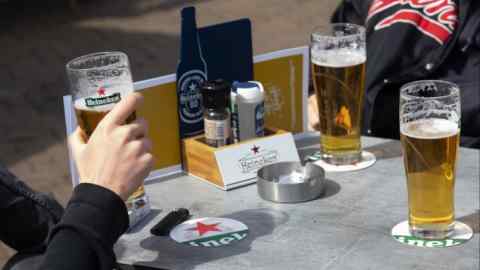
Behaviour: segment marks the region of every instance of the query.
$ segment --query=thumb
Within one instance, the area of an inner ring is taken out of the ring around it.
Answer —
[[[80,154],[86,146],[86,141],[87,141],[85,133],[78,126],[75,131],[69,136],[68,140],[73,157],[76,162],[77,162],[80,156]]]

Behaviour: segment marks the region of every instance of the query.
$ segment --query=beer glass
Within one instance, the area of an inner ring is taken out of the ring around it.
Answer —
[[[338,165],[353,164],[361,160],[361,143],[360,138],[365,79],[366,45],[364,27],[352,24],[339,23],[316,29],[311,35],[310,56],[311,54],[311,70],[314,88],[316,93],[319,116],[321,158],[328,163]]]
[[[134,91],[132,79],[127,55],[121,52],[101,52],[82,56],[74,59],[67,63],[66,69],[70,85],[74,108],[77,118],[78,125],[87,137],[90,137],[98,124],[103,118],[113,107],[118,102],[128,94]],[[143,185],[128,198],[127,205],[130,211],[133,207],[133,203],[141,205],[145,203],[145,194]],[[127,119],[127,123],[132,121],[137,117],[133,114]]]
[[[416,81],[403,86],[400,91],[400,130],[405,170],[407,179],[410,232],[413,236],[430,239],[440,239],[448,237],[454,229],[454,195],[455,173],[460,134],[460,90],[455,84],[444,81]]]

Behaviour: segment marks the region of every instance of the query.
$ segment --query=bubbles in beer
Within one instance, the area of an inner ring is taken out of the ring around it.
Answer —
[[[401,141],[403,146],[405,170],[407,177],[409,212],[409,225],[416,231],[424,231],[448,233],[454,220],[454,201],[453,190],[455,179],[455,168],[459,138],[459,128],[455,122],[439,118],[429,118],[410,122],[401,125]]]
[[[365,73],[365,63],[366,57],[362,50],[351,49],[351,50],[342,49],[334,50],[320,50],[313,47],[311,55],[312,68],[311,72],[316,93],[319,116],[319,129],[321,136],[320,142],[323,156],[332,156],[329,162],[335,164],[341,164],[347,156],[351,163],[358,161],[360,158],[361,144],[360,139],[360,133],[362,106],[364,93]]]

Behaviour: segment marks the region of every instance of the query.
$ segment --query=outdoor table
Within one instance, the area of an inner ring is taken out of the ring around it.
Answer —
[[[455,212],[457,219],[469,224],[474,230],[475,234],[471,240],[463,245],[446,248],[425,248],[408,246],[395,241],[390,234],[392,227],[408,218],[406,181],[399,141],[367,137],[363,137],[362,142],[365,150],[375,153],[378,161],[371,167],[360,171],[337,173],[326,173],[327,189],[323,197],[309,202],[290,204],[279,204],[263,200],[258,196],[256,184],[226,192],[190,176],[182,175],[155,180],[145,185],[151,200],[153,212],[147,219],[120,238],[115,247],[118,262],[125,269],[150,269],[131,265],[140,265],[161,269],[283,269],[287,270],[300,269],[465,269],[479,270],[479,150],[461,148],[457,165],[455,193]],[[241,221],[249,227],[249,234],[246,239],[218,248],[195,247],[176,243],[168,237],[158,237],[150,234],[150,228],[172,210],[184,206],[193,214],[193,218],[206,217],[227,217]],[[296,142],[301,154],[318,148],[318,135],[312,135]]]

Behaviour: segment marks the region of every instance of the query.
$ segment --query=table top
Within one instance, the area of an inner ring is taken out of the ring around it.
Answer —
[[[255,184],[226,192],[190,176],[182,175],[156,180],[145,186],[152,203],[153,213],[130,232],[121,237],[115,247],[118,262],[128,269],[128,265],[146,266],[161,269],[306,269],[474,269],[479,269],[479,222],[480,218],[479,193],[479,150],[461,148],[457,168],[455,192],[455,213],[457,219],[470,225],[475,231],[474,237],[468,242],[460,246],[445,248],[423,248],[404,245],[395,241],[390,234],[391,228],[396,224],[407,219],[407,198],[406,183],[399,141],[367,137],[362,137],[362,144],[365,150],[375,153],[378,162],[371,167],[361,171],[326,174],[327,188],[323,197],[309,202],[293,204],[278,204],[263,200],[258,196]],[[220,248],[209,248],[193,247],[176,243],[168,237],[157,237],[149,233],[150,228],[173,209],[185,206],[195,217],[227,217],[241,221],[249,227],[249,236],[242,241]],[[296,141],[301,155],[318,149],[318,134]]]

